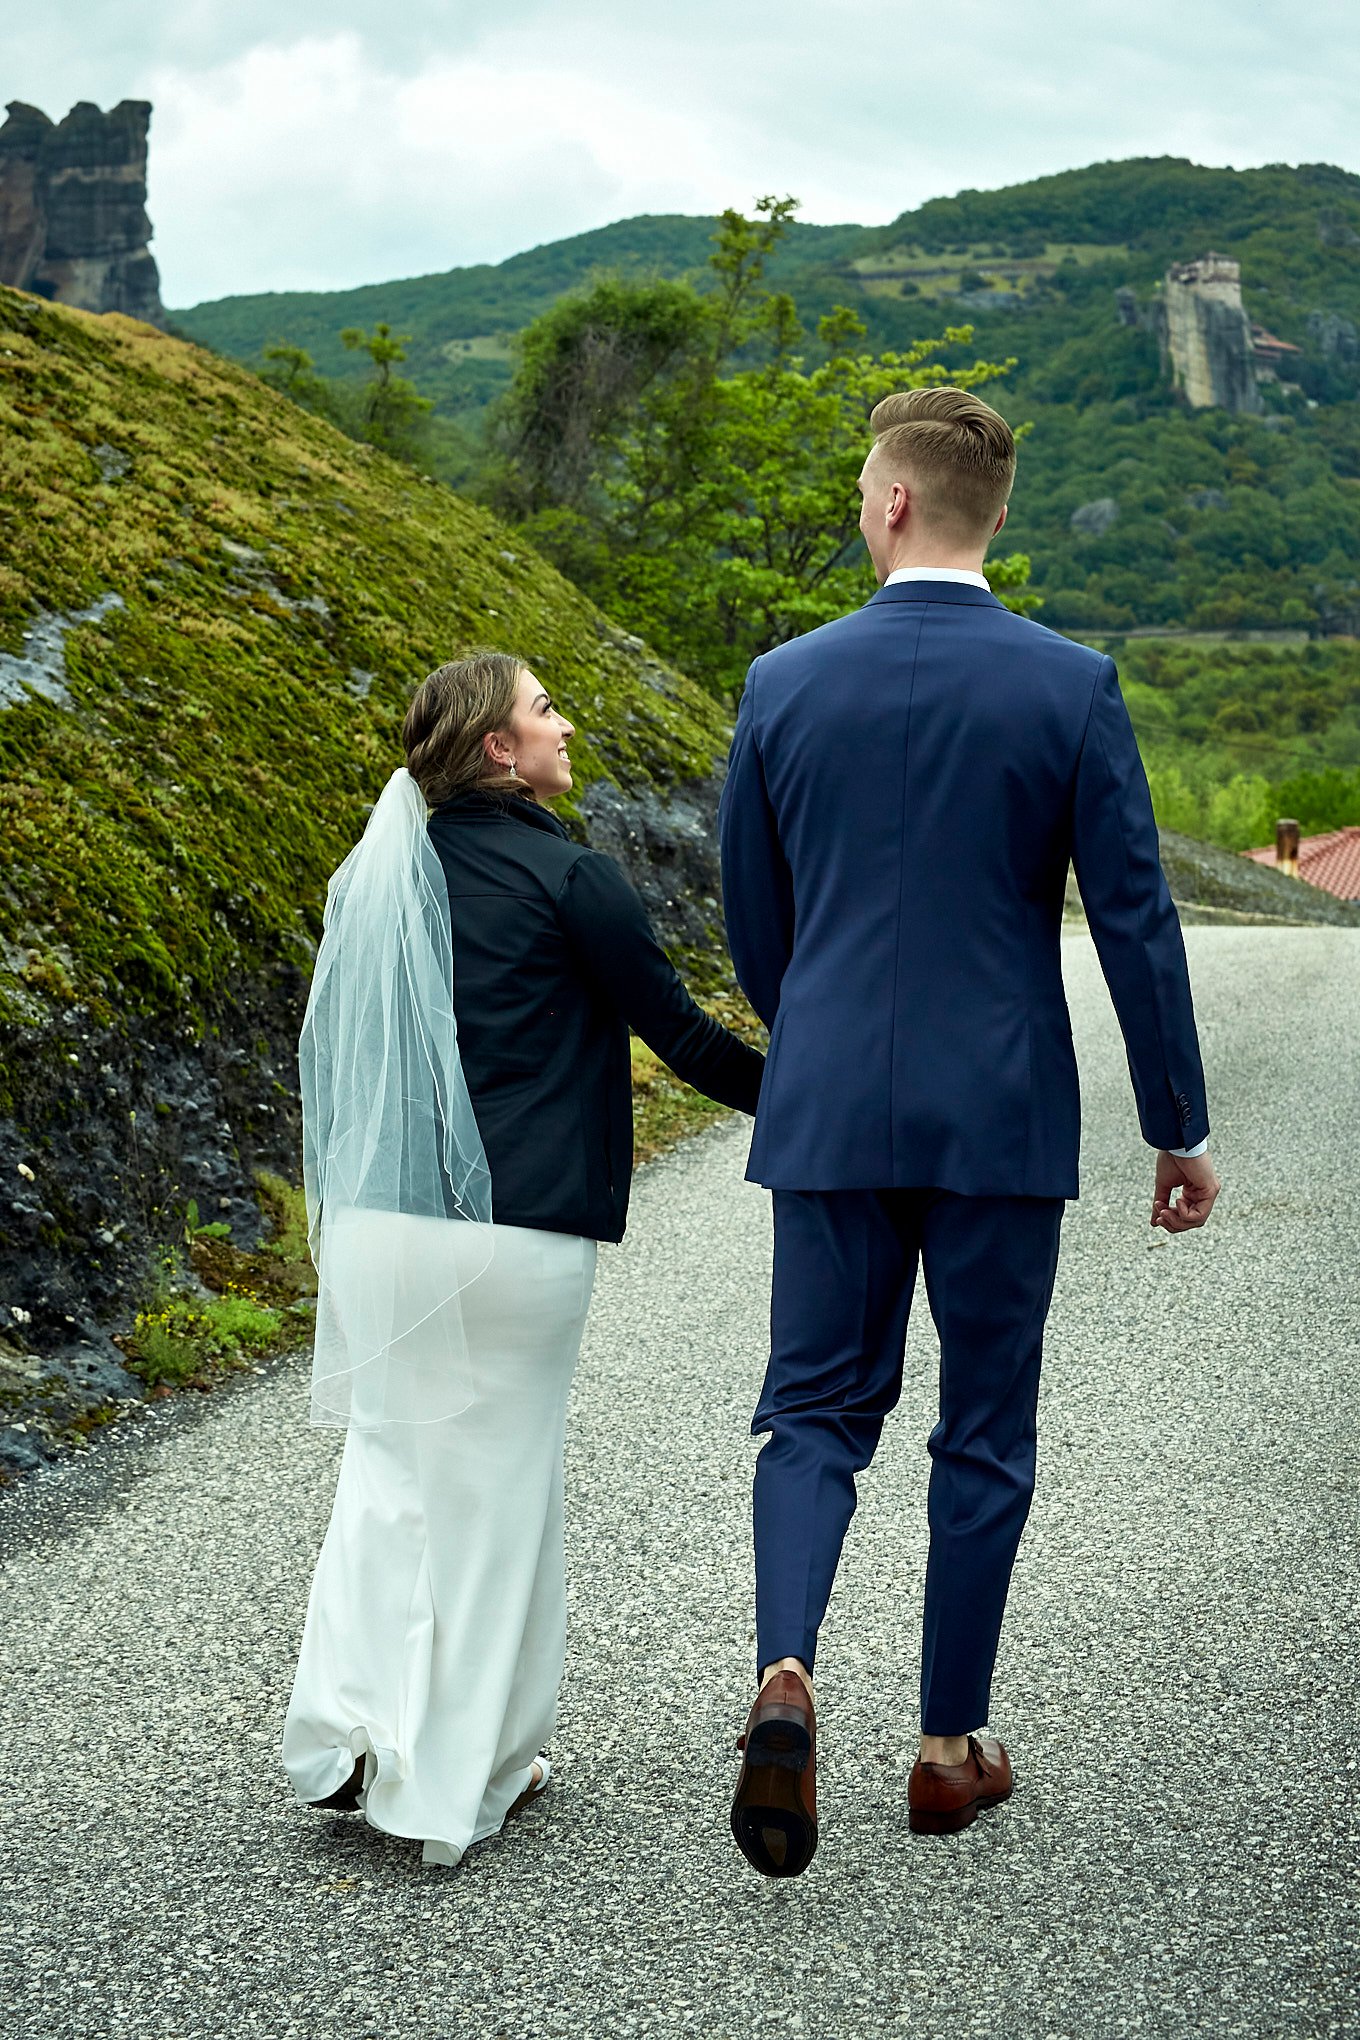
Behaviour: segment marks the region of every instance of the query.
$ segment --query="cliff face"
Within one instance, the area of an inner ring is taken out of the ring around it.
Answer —
[[[53,123],[37,109],[16,101],[9,104],[7,121],[0,129],[0,280],[30,289],[44,250],[46,231],[44,209],[39,193],[38,165],[46,138],[52,131]]]
[[[98,313],[118,311],[154,324],[164,323],[157,267],[148,246],[153,231],[145,209],[147,145],[151,108],[145,101],[124,101],[107,114],[83,101],[56,125],[41,110],[15,101],[0,132],[0,282],[64,304]]]
[[[1175,384],[1192,408],[1219,407],[1238,413],[1260,413],[1263,405],[1257,381],[1251,324],[1242,302],[1239,263],[1211,252],[1198,261],[1175,264],[1167,271],[1161,303],[1160,333]]]

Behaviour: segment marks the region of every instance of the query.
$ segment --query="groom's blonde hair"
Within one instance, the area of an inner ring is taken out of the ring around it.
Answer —
[[[925,521],[948,535],[975,539],[982,532],[990,536],[1013,487],[1017,452],[1011,428],[1000,414],[970,392],[951,386],[939,386],[898,392],[882,399],[871,412],[869,423],[875,438],[874,457],[891,478],[914,486]]]

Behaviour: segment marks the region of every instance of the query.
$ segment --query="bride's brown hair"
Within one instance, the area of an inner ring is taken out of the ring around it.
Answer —
[[[439,666],[425,678],[412,699],[402,728],[407,767],[431,808],[462,792],[478,790],[533,799],[532,791],[516,775],[494,768],[485,751],[484,738],[508,727],[516,705],[520,675],[526,670],[524,661],[508,653],[484,649]]]

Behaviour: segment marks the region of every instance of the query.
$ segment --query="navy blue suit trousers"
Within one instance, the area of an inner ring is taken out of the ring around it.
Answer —
[[[989,1717],[990,1683],[1014,1559],[1033,1495],[1042,1337],[1056,1270],[1062,1199],[963,1196],[936,1190],[774,1192],[775,1251],[770,1365],[751,1429],[770,1436],[757,1457],[754,1496],[758,1666],[792,1655],[811,1668],[842,1546],[856,1503],[856,1475],[867,1467],[901,1390],[906,1329],[919,1264],[940,1342],[940,1418],[928,1438],[930,1552],[926,1580],[921,1687],[923,1732],[948,1736],[978,1729]]]

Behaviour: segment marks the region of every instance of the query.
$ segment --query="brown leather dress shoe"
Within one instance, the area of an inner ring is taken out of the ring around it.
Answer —
[[[1004,1745],[998,1740],[969,1735],[967,1759],[956,1765],[932,1764],[918,1759],[910,1776],[908,1792],[910,1830],[915,1833],[940,1834],[956,1832],[972,1823],[978,1814],[999,1805],[1011,1796],[1013,1786],[1012,1768]]]
[[[812,1860],[818,1841],[815,1786],[815,1716],[812,1700],[801,1679],[794,1672],[777,1672],[760,1690],[737,1748],[745,1753],[731,1813],[732,1834],[746,1859],[759,1873],[772,1878],[798,1876]]]

